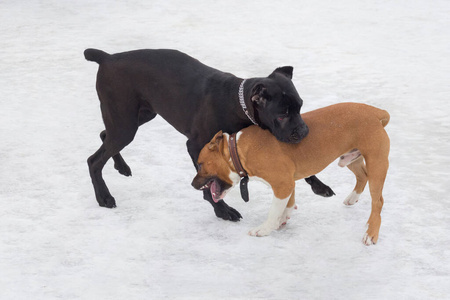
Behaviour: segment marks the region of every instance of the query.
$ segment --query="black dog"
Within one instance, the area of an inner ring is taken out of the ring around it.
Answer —
[[[220,130],[229,133],[236,132],[254,123],[269,130],[281,141],[289,143],[297,143],[309,132],[299,113],[303,102],[291,81],[293,67],[280,67],[266,78],[252,78],[245,81],[232,75],[212,68],[187,55],[175,50],[138,50],[111,55],[100,50],[88,49],[84,51],[85,59],[99,63],[96,88],[101,105],[101,110],[106,130],[100,134],[103,144],[88,160],[89,169],[97,200],[100,206],[111,208],[116,206],[115,200],[110,193],[102,177],[102,170],[109,158],[113,157],[115,167],[122,175],[131,176],[131,171],[119,152],[133,140],[139,126],[151,120],[158,114],[188,138],[187,148],[195,167],[201,148]],[[240,213],[221,200],[217,204],[213,201],[210,191],[204,191],[204,198],[212,204],[217,216],[226,220],[238,221],[241,217]],[[307,180],[315,193],[324,196],[334,195],[333,191],[314,176]]]

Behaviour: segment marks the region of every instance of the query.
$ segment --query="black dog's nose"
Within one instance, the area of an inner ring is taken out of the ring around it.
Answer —
[[[308,135],[309,131],[309,129],[307,125],[305,124],[302,128],[298,128],[294,129],[290,137],[291,142],[296,143],[300,142],[300,141]]]

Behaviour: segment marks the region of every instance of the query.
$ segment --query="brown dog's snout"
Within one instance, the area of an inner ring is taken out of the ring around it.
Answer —
[[[199,190],[203,190],[207,188],[209,188],[208,181],[208,179],[203,177],[198,174],[194,177],[194,178],[191,184],[195,189]]]
[[[201,177],[197,174],[192,181],[191,185],[196,189],[199,190],[202,185],[199,184],[199,178]]]

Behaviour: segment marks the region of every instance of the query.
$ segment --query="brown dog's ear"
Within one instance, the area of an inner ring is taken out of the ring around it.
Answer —
[[[268,99],[268,95],[267,90],[264,84],[258,84],[253,88],[252,92],[251,101],[255,103],[260,106],[265,107],[266,103]]]
[[[208,145],[208,149],[212,151],[217,151],[219,148],[219,146],[223,139],[223,132],[221,131],[219,131],[211,140],[209,144]]]
[[[275,70],[274,71],[271,75],[274,73],[280,73],[289,78],[290,79],[292,79],[293,75],[293,67],[291,66],[282,66],[284,67],[280,67]],[[269,76],[270,78],[270,75]]]

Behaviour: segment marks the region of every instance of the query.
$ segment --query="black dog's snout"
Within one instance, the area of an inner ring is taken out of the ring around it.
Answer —
[[[309,131],[309,127],[305,124],[300,135],[301,136],[300,138],[302,139],[308,135]]]
[[[300,139],[298,132],[293,132],[290,136],[290,140],[294,140],[296,141]]]
[[[309,131],[309,129],[307,125],[306,124],[302,127],[299,127],[293,130],[290,136],[290,140],[294,142],[299,142],[308,135]]]

